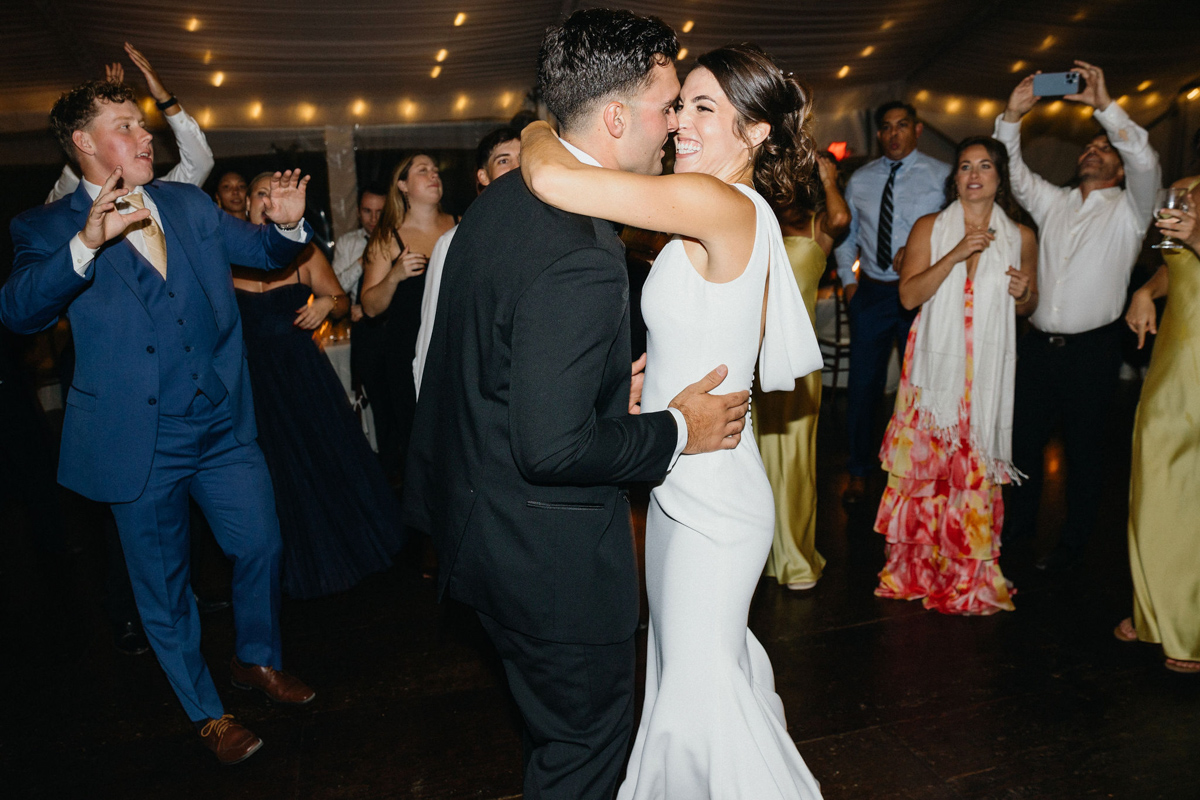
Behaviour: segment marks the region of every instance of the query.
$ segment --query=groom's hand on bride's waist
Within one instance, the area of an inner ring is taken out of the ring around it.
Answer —
[[[721,365],[697,382],[688,386],[670,402],[670,407],[678,409],[682,413],[687,425],[687,442],[683,454],[694,454],[734,448],[740,441],[749,405],[749,390],[721,395],[708,394],[725,379],[728,371],[726,365]]]

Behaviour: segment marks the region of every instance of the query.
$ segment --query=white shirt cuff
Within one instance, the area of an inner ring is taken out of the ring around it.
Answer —
[[[276,230],[286,238],[296,242],[303,243],[307,243],[307,229],[302,220],[295,228],[289,230],[283,228],[276,224]]]
[[[671,460],[668,469],[673,468],[680,455],[682,454],[687,444],[688,436],[688,431],[686,421],[682,412],[675,408],[669,406],[668,410],[676,421],[677,427],[677,443]]]
[[[77,233],[70,241],[69,246],[72,257],[72,262],[74,270],[80,277],[86,277],[87,273],[93,262],[95,254],[98,250],[87,247],[83,242]]]
[[[1021,122],[1009,122],[1005,120],[1003,113],[997,117],[994,132],[994,137],[998,140],[1007,144],[1009,141],[1019,141],[1021,126]]]

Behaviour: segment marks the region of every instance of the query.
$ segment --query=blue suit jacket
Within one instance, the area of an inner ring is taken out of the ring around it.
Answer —
[[[148,400],[159,395],[159,347],[155,327],[137,287],[135,272],[141,255],[122,237],[103,245],[83,278],[74,271],[69,241],[82,229],[92,201],[82,184],[73,195],[14,217],[10,227],[15,250],[12,275],[0,291],[0,321],[16,333],[34,333],[52,326],[64,312],[71,323],[78,358],[73,381],[67,396],[58,478],[64,486],[97,501],[115,503],[136,500],[147,483],[158,437],[158,406]],[[169,269],[192,269],[206,296],[216,322],[217,336],[213,353],[214,369],[228,390],[235,436],[243,444],[257,437],[240,320],[229,267],[231,263],[263,269],[277,269],[291,263],[304,246],[281,235],[273,226],[256,226],[221,212],[203,192],[189,184],[155,181],[144,188],[156,203],[166,233]]]

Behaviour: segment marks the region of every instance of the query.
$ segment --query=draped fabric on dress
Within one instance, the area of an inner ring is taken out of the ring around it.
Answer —
[[[293,598],[313,598],[350,589],[366,575],[386,569],[404,542],[397,502],[364,435],[334,369],[312,339],[311,333],[292,325],[297,311],[312,296],[309,286],[295,282],[262,293],[236,292],[242,320],[260,442],[273,482],[283,544],[281,587]]]
[[[735,449],[680,457],[662,484],[652,491],[646,534],[646,580],[651,612],[644,710],[619,800],[729,799],[760,800],[820,798],[820,791],[788,733],[769,658],[747,626],[748,608],[773,539],[774,519],[772,493],[753,436],[744,435]],[[719,285],[705,280],[691,265],[680,239],[671,240],[655,262],[643,289],[642,307],[648,330],[644,410],[661,410],[683,388],[724,362],[730,371],[716,393],[750,389],[757,360],[768,386],[791,389],[795,379],[821,367],[819,350],[785,252],[779,226],[768,204],[752,190],[737,185],[757,206],[755,246],[744,274]],[[769,282],[767,334],[760,348],[764,290]]]

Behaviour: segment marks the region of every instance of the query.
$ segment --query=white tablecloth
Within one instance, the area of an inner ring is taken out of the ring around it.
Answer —
[[[351,403],[356,409],[365,435],[373,450],[378,450],[372,412],[369,406],[361,407],[352,386],[350,349],[351,345],[348,338],[332,339],[333,338],[317,339],[319,345],[334,368]]]

